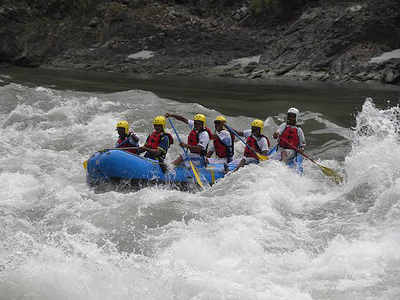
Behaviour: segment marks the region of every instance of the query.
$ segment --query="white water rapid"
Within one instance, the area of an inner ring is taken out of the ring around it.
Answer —
[[[399,106],[378,109],[369,98],[356,117],[356,128],[343,128],[330,122],[317,111],[301,112],[302,122],[315,121],[325,128],[306,133],[308,139],[318,138],[319,133],[337,133],[342,140],[326,143],[319,149],[309,150],[318,162],[343,174],[348,180],[338,187],[312,163],[305,160],[302,178],[280,163],[272,161],[243,168],[202,192],[190,193],[158,187],[127,193],[108,192],[96,194],[86,186],[82,164],[95,150],[112,147],[116,139],[115,124],[120,119],[127,119],[143,141],[152,129],[151,121],[154,116],[170,111],[190,117],[197,113],[205,113],[210,123],[220,113],[197,104],[183,103],[162,99],[151,93],[136,90],[107,94],[52,90],[47,88],[8,84],[0,88],[0,299],[52,300],[56,299],[91,300],[166,300],[207,299],[268,300],[283,299],[292,300],[327,299],[331,300],[400,299],[400,187]],[[283,119],[283,115],[266,117],[265,135],[270,136]],[[252,117],[226,117],[235,128],[247,129]],[[177,128],[182,137],[189,133],[185,124],[176,122]],[[175,144],[167,155],[169,161],[181,152]],[[236,143],[236,154],[243,152],[243,145]]]

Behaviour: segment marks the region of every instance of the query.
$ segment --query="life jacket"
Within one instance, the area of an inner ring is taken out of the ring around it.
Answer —
[[[199,139],[199,134],[204,131],[207,131],[210,140],[213,140],[213,135],[211,131],[208,127],[206,127],[199,131],[194,130],[196,129],[191,130],[191,131],[188,136],[188,143],[189,145],[194,146],[198,145]],[[205,156],[207,152],[208,144],[205,150],[197,151],[190,151],[193,153],[197,153],[201,155],[201,156]]]
[[[153,149],[155,150],[158,148],[162,138],[166,135],[168,136],[170,145],[174,143],[173,138],[170,133],[165,132],[159,133],[155,131],[150,135],[149,135],[146,141],[146,144],[147,148]]]
[[[281,135],[283,138],[279,140],[279,147],[281,147],[287,149],[294,149],[293,146],[297,148],[299,144],[298,129],[301,126],[292,127],[288,125],[287,125],[284,131]],[[284,138],[286,141],[283,141]],[[286,142],[287,141],[289,142],[289,144]]]
[[[139,151],[139,149],[127,149],[125,150],[122,148],[137,147],[140,145],[131,144],[129,140],[132,133],[130,132],[129,132],[127,137],[126,137],[122,139],[119,138],[116,143],[115,149],[116,148],[121,148],[121,150],[127,151],[134,154],[140,154]]]
[[[258,145],[257,141],[263,137],[265,137],[267,141],[268,147],[268,148],[270,147],[270,143],[268,138],[266,136],[262,135],[260,135],[260,137],[258,139],[252,135],[250,135],[247,140],[246,142],[251,148],[255,149],[257,153],[261,153],[261,150],[259,146]],[[244,156],[247,157],[253,157],[257,159],[258,159],[258,157],[256,153],[247,146],[246,147],[244,151]]]
[[[155,150],[159,147],[160,143],[164,136],[168,136],[170,146],[174,142],[173,138],[170,133],[164,132],[158,132],[154,131],[146,140],[145,146],[148,148]],[[156,156],[148,152],[147,151],[144,157],[150,158],[158,160],[160,164],[159,164],[161,169],[163,173],[167,173],[167,167],[164,161],[166,154],[166,150],[164,153],[164,150],[160,156]]]
[[[235,136],[231,133],[230,132],[231,140],[231,146],[229,146],[225,144],[218,138],[213,140],[214,147],[217,157],[222,158],[233,157],[234,153],[234,144]]]

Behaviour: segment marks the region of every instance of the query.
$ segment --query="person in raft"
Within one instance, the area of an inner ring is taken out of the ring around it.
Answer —
[[[306,143],[305,137],[303,132],[299,125],[297,125],[297,119],[299,114],[299,110],[295,108],[290,108],[287,113],[287,122],[282,123],[277,130],[273,135],[274,139],[279,139],[278,144],[277,151],[270,158],[282,161],[282,162],[286,163],[296,155],[297,150],[294,149],[298,147],[299,152],[303,153]]]
[[[168,150],[171,144],[173,144],[173,139],[171,135],[165,131],[166,124],[166,120],[164,116],[158,116],[153,119],[154,132],[148,136],[144,145],[139,148],[139,153],[146,152],[144,157],[152,159],[158,160],[161,168],[164,173],[167,171],[167,167],[164,161]]]
[[[214,121],[215,129],[215,133],[213,136],[213,141],[208,152],[206,156],[207,160],[207,163],[215,164],[219,164],[230,163],[234,154],[234,145],[233,140],[234,142],[235,136],[231,133],[222,127],[226,123],[226,119],[222,116],[218,116]],[[216,158],[210,158],[215,152]]]
[[[234,171],[237,171],[239,168],[252,163],[259,163],[259,158],[257,154],[266,155],[269,151],[270,143],[268,138],[262,134],[264,126],[264,122],[256,118],[251,124],[251,129],[246,130],[242,132],[232,129],[234,131],[240,136],[246,137],[247,141],[245,142],[251,147],[246,146],[243,157],[235,160],[230,163],[233,165],[237,165]],[[228,171],[228,165],[225,165],[225,170]],[[251,150],[254,149],[255,151]]]
[[[188,124],[190,131],[188,136],[187,143],[180,141],[180,146],[186,148],[190,151],[188,155],[193,164],[198,165],[205,165],[204,157],[206,156],[209,141],[213,139],[212,133],[208,127],[206,127],[206,118],[203,114],[199,114],[195,115],[194,120],[192,120],[178,114],[166,113],[165,115],[166,119],[171,117]],[[181,164],[185,161],[186,157],[184,154],[182,154],[173,161],[173,165],[177,166]],[[185,162],[186,166],[188,164]]]
[[[130,125],[129,124],[126,120],[122,120],[117,123],[116,128],[119,137],[116,143],[115,148],[119,148],[123,149],[126,148],[126,151],[136,154],[139,154],[138,148],[139,146],[139,136],[135,133],[129,130]],[[137,149],[132,149],[132,148],[136,148]]]

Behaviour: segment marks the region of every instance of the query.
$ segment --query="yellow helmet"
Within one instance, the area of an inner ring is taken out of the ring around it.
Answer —
[[[117,130],[119,128],[124,128],[125,130],[125,134],[128,134],[129,130],[129,123],[125,120],[121,120],[123,121],[119,121],[116,126]]]
[[[226,121],[225,117],[221,116],[217,116],[214,122],[217,121],[221,122],[222,123],[226,123]]]
[[[153,121],[153,125],[161,125],[163,126],[163,130],[165,130],[166,124],[166,120],[164,116],[158,116],[154,118]]]
[[[260,135],[262,132],[264,127],[264,123],[263,121],[259,119],[255,119],[251,124],[252,127],[256,127],[260,128]]]
[[[206,123],[206,117],[202,114],[197,114],[196,116],[195,114],[194,121],[199,121],[203,122],[204,127]]]

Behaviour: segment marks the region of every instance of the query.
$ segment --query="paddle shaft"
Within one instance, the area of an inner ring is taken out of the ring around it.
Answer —
[[[259,156],[259,155],[263,155],[261,154],[260,154],[253,148],[246,143],[235,131],[226,124],[223,125],[231,132],[243,143],[250,149],[254,152]]]
[[[327,167],[321,165],[316,162],[315,160],[303,153],[297,148],[291,144],[285,139],[281,137],[279,138],[281,139],[289,145],[295,150],[308,159],[321,169],[322,171],[325,175],[330,177],[338,184],[344,181],[344,178],[338,174],[333,170]]]
[[[280,139],[285,142],[291,147],[305,157],[314,163],[317,164],[316,161],[304,153],[303,152],[303,151],[291,144],[284,138],[283,139],[280,135],[279,138]]]
[[[126,140],[116,146],[115,148],[122,148],[122,146],[126,144],[129,140],[129,138],[126,139]]]
[[[174,131],[177,138],[180,144],[181,142],[181,140],[172,122],[170,118],[168,119],[171,125],[171,126]],[[189,160],[187,161],[191,161],[187,153],[186,149],[182,146],[181,147],[183,150],[185,154],[187,159]]]
[[[190,159],[186,150],[182,145],[181,147],[184,152],[186,157],[189,162],[193,172],[199,185],[203,188],[203,185],[197,173],[191,160]],[[170,118],[168,118],[170,124],[179,142],[180,144],[181,142],[181,140]]]
[[[140,148],[141,147],[120,147],[116,148],[110,148],[99,150],[98,152],[110,150],[136,150]]]

